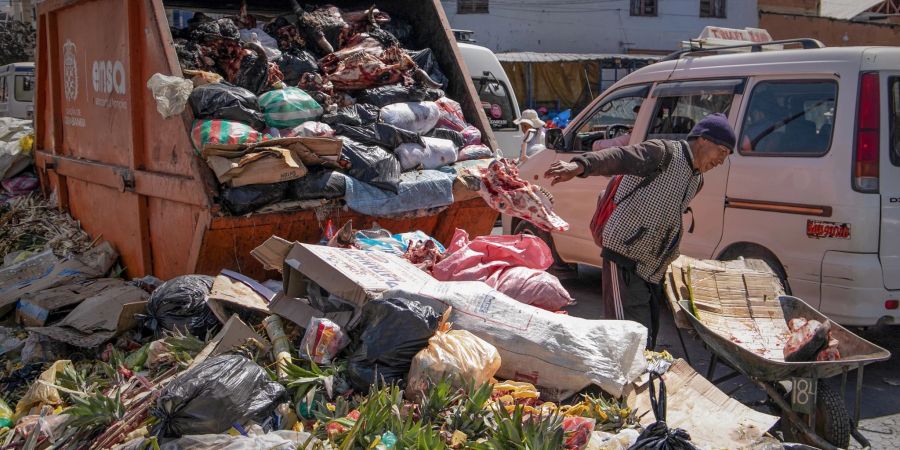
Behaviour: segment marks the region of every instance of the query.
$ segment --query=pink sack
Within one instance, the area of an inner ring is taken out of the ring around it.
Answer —
[[[570,304],[573,300],[556,277],[544,271],[553,264],[552,254],[549,247],[539,238],[533,235],[499,236],[480,236],[470,242],[466,231],[457,229],[443,260],[433,266],[432,275],[440,281],[482,281],[501,292],[520,302],[552,311],[556,311]]]
[[[558,311],[572,303],[572,299],[557,277],[547,272],[526,267],[512,267],[501,272],[497,272],[500,276],[493,276],[484,282],[502,293],[517,300],[517,301],[550,311]]]
[[[477,145],[482,144],[482,139],[481,131],[473,125],[467,125],[461,132],[463,136],[465,145],[467,146],[472,145]]]
[[[484,281],[496,272],[512,267],[522,266],[544,271],[552,265],[553,260],[549,247],[540,239],[532,235],[500,236],[480,236],[470,242],[466,231],[457,229],[455,234],[447,250],[445,259],[435,265],[431,275],[441,281]]]

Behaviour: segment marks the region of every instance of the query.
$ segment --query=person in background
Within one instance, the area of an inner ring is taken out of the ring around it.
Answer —
[[[520,118],[513,122],[518,125],[523,134],[523,138],[518,163],[520,164],[527,160],[530,156],[545,148],[544,144],[545,134],[545,122],[540,119],[537,112],[532,109],[523,110]]]
[[[615,207],[602,230],[603,273],[602,277],[604,312],[606,318],[632,320],[648,326],[648,348],[655,348],[659,324],[659,310],[664,301],[661,282],[669,264],[677,258],[683,232],[682,215],[702,186],[702,174],[722,164],[737,144],[735,134],[725,115],[716,112],[699,121],[684,141],[653,139],[636,145],[613,147],[596,152],[588,152],[576,157],[570,162],[555,161],[544,175],[554,184],[578,177],[624,175],[614,195]]]

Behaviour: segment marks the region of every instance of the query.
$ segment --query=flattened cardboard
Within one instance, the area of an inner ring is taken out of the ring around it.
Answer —
[[[431,276],[402,258],[386,253],[329,247],[305,244],[294,244],[284,261],[284,295],[290,297],[304,297],[306,292],[305,278],[312,280],[328,292],[359,306],[386,290],[393,288],[405,283],[421,284],[434,280]]]
[[[257,184],[268,184],[292,180],[305,176],[308,171],[306,167],[291,150],[280,148],[267,148],[267,149],[240,157],[231,159],[219,156],[207,156],[207,163],[214,172],[219,182],[236,187]]]
[[[210,341],[216,344],[208,356],[216,356],[231,351],[235,348],[243,345],[251,338],[262,344],[265,352],[269,347],[268,341],[255,332],[236,315],[232,315],[227,321],[220,332]]]
[[[694,444],[701,448],[748,448],[762,437],[780,418],[758,412],[742,404],[724,393],[695,371],[682,358],[674,361],[667,373],[663,376],[667,390],[667,403],[666,422],[670,429],[681,428],[689,433]],[[628,394],[628,406],[639,414],[649,412],[641,417],[640,423],[645,426],[655,422],[650,404],[648,386],[648,376],[644,375],[636,384],[637,388]]]
[[[107,241],[80,256],[59,260],[51,253],[45,252],[0,271],[0,315],[9,312],[16,302],[25,295],[42,291],[80,280],[100,277],[108,272],[118,255]]]
[[[46,325],[51,315],[67,309],[71,309],[86,299],[99,294],[104,290],[122,284],[122,279],[106,278],[104,279],[92,279],[80,280],[49,289],[24,295],[19,299],[16,308],[16,322],[24,326],[39,327]]]
[[[56,340],[80,347],[89,348],[98,346],[120,333],[136,326],[135,314],[145,311],[148,295],[144,290],[120,280],[119,285],[109,287],[98,294],[84,300],[72,312],[56,325],[48,327],[29,327],[28,330],[44,335]]]
[[[220,322],[225,323],[232,314],[228,311],[241,310],[249,310],[264,316],[270,315],[267,299],[261,295],[247,284],[220,273],[215,279],[210,293],[207,299],[207,304]]]

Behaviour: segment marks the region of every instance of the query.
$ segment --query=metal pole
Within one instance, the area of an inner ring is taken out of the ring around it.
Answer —
[[[856,396],[855,400],[854,423],[854,429],[858,427],[859,422],[861,413],[861,394],[863,382],[864,366],[863,364],[860,364],[857,371]]]

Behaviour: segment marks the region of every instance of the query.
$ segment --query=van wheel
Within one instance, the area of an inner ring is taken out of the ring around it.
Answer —
[[[742,257],[745,259],[756,259],[761,260],[767,264],[778,277],[784,288],[786,295],[792,295],[786,271],[775,255],[766,249],[755,245],[739,244],[726,249],[717,259],[721,261],[735,260]]]
[[[550,270],[558,275],[568,273],[577,273],[577,266],[565,263],[561,258],[555,248],[551,235],[547,232],[542,230],[532,223],[524,220],[520,220],[515,224],[513,234],[526,234],[535,236],[541,239],[550,248],[554,263]]]

